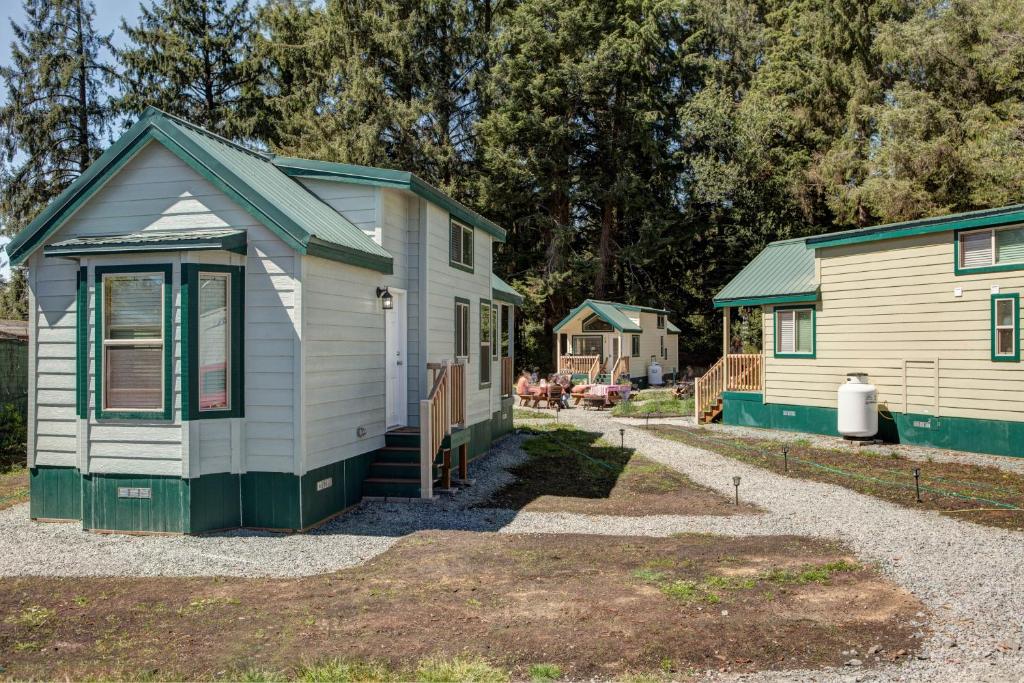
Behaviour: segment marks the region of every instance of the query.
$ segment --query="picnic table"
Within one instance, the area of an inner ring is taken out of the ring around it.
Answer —
[[[627,384],[595,384],[590,387],[584,397],[585,406],[590,407],[602,408],[606,406],[611,406],[622,400],[628,400],[631,390],[631,386]]]

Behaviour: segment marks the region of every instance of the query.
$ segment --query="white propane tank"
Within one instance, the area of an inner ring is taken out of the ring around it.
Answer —
[[[853,372],[847,374],[846,381],[838,388],[838,432],[845,437],[871,437],[877,435],[878,427],[877,394],[876,387],[868,382],[867,373]]]
[[[653,358],[647,368],[647,372],[648,384],[651,386],[661,386],[663,383],[663,373],[662,368],[658,362]]]

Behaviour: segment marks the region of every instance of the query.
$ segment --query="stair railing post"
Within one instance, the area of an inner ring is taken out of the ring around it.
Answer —
[[[432,458],[429,454],[433,440],[431,429],[431,423],[432,401],[423,398],[420,402],[420,413],[419,417],[420,427],[420,484],[421,498],[429,499],[433,497],[432,486]]]

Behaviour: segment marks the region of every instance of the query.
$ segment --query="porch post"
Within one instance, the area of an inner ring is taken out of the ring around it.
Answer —
[[[723,380],[723,391],[728,390],[729,384],[729,367],[728,358],[730,351],[731,342],[730,321],[730,307],[723,307],[723,370],[722,374]]]

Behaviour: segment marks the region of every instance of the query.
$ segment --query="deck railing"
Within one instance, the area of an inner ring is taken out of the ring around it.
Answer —
[[[620,356],[617,360],[613,367],[611,374],[611,381],[613,384],[618,382],[621,375],[629,375],[630,370],[629,357],[627,356]]]
[[[510,396],[513,392],[514,379],[513,374],[513,357],[503,357],[501,360],[501,396],[504,397]]]
[[[559,364],[559,374],[567,374],[571,375],[578,374],[591,374],[594,364],[599,362],[599,356],[578,356],[561,356]]]
[[[427,397],[420,401],[420,486],[422,498],[431,498],[433,494],[433,469],[434,461],[446,437],[452,433],[453,426],[464,426],[466,418],[466,376],[464,364],[445,361],[439,364],[428,364],[428,369],[433,372],[433,382]]]
[[[724,391],[763,391],[763,358],[761,354],[729,354],[726,358],[720,359],[701,377],[695,381],[694,389],[695,399],[695,416],[699,421],[702,414],[714,406]]]

